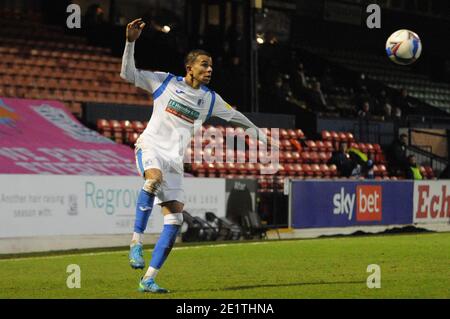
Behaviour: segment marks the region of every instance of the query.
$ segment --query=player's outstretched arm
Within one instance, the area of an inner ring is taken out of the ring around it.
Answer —
[[[253,137],[257,139],[258,137],[262,141],[267,145],[268,141],[267,140],[266,134],[253,123],[244,115],[240,112],[232,108],[229,104],[224,101],[220,95],[216,93],[216,103],[213,109],[212,116],[218,117],[228,122],[230,122],[245,129],[251,128],[253,132]]]
[[[259,139],[265,143],[267,146],[267,140],[266,136],[262,130],[260,129],[244,115],[240,112],[236,110],[235,111],[233,115],[233,116],[230,120],[230,122],[245,129],[252,128],[255,133],[259,135]],[[254,136],[254,138],[258,138],[258,136]]]
[[[141,18],[139,18],[129,23],[126,28],[126,43],[124,53],[122,59],[122,64],[120,76],[127,81],[134,84],[136,81],[136,74],[137,70],[135,66],[134,55],[134,43],[139,37],[145,25]]]

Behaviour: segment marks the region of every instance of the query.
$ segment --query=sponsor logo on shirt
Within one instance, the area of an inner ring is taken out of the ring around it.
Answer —
[[[200,114],[199,112],[192,109],[187,106],[180,103],[171,99],[170,100],[166,108],[166,111],[188,122],[193,124],[195,120],[199,118]]]

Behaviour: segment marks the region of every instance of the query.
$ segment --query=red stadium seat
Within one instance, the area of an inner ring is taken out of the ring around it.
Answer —
[[[323,163],[327,163],[328,159],[327,154],[324,152],[319,152],[318,155],[319,162]]]
[[[296,171],[294,165],[295,164],[285,164],[284,166],[286,174],[286,175],[290,176],[294,176],[296,175]]]
[[[379,164],[381,165],[374,165],[374,175],[377,176],[388,176],[388,172],[385,165]]]
[[[380,172],[379,167],[378,169],[378,165],[374,164],[376,165],[373,165],[373,167],[374,175],[377,176],[381,175]]]
[[[348,132],[346,133],[344,134],[346,134],[346,138],[347,142],[352,142],[356,139],[354,139],[354,135],[352,133]]]
[[[120,124],[120,122],[116,120],[109,120],[109,125],[111,126],[112,136],[115,142],[116,141],[117,143],[121,143],[123,142],[122,127]]]
[[[332,131],[330,132],[331,140],[334,141],[340,141],[338,133],[334,131]]]
[[[130,121],[126,120],[122,120],[119,122],[121,126],[122,132],[129,133],[133,132],[134,130]]]
[[[245,175],[247,174],[247,168],[245,164],[243,163],[236,163],[235,166],[238,173],[238,174]]]
[[[131,125],[132,125],[134,131],[140,134],[144,131],[145,127],[143,126],[142,122],[138,121],[132,121]]]
[[[321,132],[322,138],[322,140],[325,141],[331,141],[332,139],[332,137],[329,131],[324,130]]]
[[[305,174],[305,172],[304,172],[302,164],[300,164],[296,163],[298,164],[293,164],[293,168],[295,172],[296,176],[304,176]]]
[[[304,139],[305,136],[302,130],[300,129],[296,129],[295,131],[297,135],[297,138],[301,140]]]
[[[312,169],[311,166],[312,165],[306,164],[302,164],[302,168],[306,176],[310,177],[314,174]]]
[[[246,163],[245,166],[246,164],[246,169],[248,173],[248,174],[252,175],[256,175],[258,173],[257,166],[256,168],[255,164],[251,163]]]
[[[368,143],[366,144],[366,148],[368,152],[369,153],[375,153],[375,150],[372,144]]]
[[[288,132],[289,138],[292,139],[296,139],[298,138],[297,135],[296,131],[293,129],[289,129],[287,130]]]
[[[301,156],[299,152],[293,152],[291,153],[292,157],[293,163],[297,163],[301,162]]]
[[[328,167],[330,174],[330,176],[335,177],[333,176],[337,176],[337,168],[335,164],[331,164],[333,165],[329,165]]]
[[[339,132],[338,134],[340,142],[341,141],[348,141],[347,136],[347,134],[343,132]]]
[[[206,175],[209,177],[216,177],[217,170],[215,164],[213,163],[205,163],[204,166],[206,170]]]
[[[317,149],[318,149],[316,144],[315,141],[311,140],[306,140],[305,142],[307,150],[308,151],[317,151]]]
[[[432,167],[428,166],[425,166],[425,168],[426,174],[428,179],[433,179],[435,176],[434,172]]]
[[[310,159],[311,163],[319,163],[319,156],[317,152],[310,152]]]
[[[325,145],[322,141],[316,141],[315,144],[316,142],[317,150],[320,151],[324,151],[326,150],[326,146]]]
[[[292,155],[293,154],[289,151],[285,151],[287,152],[280,152],[280,162],[285,163],[293,163],[294,161]]]
[[[230,163],[228,162],[224,164],[226,169],[228,173],[229,174],[236,174],[238,173],[235,163]]]
[[[283,164],[278,164],[277,169],[277,174],[282,175],[280,176],[285,176],[287,173]]]
[[[302,163],[309,163],[311,162],[310,153],[308,152],[302,152],[301,155],[301,159]]]
[[[311,169],[313,173],[313,176],[318,177],[322,177],[323,173],[321,170],[319,165],[317,164],[311,164]]]
[[[131,146],[135,144],[139,136],[139,134],[135,132],[127,132],[125,136],[126,136],[126,143]]]
[[[214,163],[216,170],[218,174],[226,174],[226,170],[227,171],[225,167],[224,163]]]
[[[332,151],[334,150],[333,143],[330,141],[325,141],[324,143],[325,149],[327,152]]]
[[[388,170],[387,172],[386,166],[381,164],[382,165],[378,165],[378,168],[380,172],[380,175],[385,176],[389,175],[388,174]]]
[[[331,173],[330,169],[329,168],[326,164],[320,164],[320,171],[321,171],[323,176],[326,177],[330,177]]]
[[[281,129],[279,130],[280,136],[279,135],[280,139],[289,139],[291,138],[287,130],[285,129]]]
[[[192,169],[193,171],[195,176],[201,177],[205,176],[206,171],[206,167],[205,167],[204,163],[192,163]]]
[[[286,140],[281,140],[280,145],[280,149],[283,150],[288,151],[292,151],[292,147],[293,148],[291,143],[289,142],[291,141],[284,139]]]
[[[104,136],[109,138],[112,136],[111,131],[111,127],[109,122],[105,119],[98,119],[97,122],[97,130]]]

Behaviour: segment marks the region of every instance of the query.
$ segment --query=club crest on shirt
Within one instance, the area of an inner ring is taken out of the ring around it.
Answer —
[[[197,105],[199,106],[203,104],[204,102],[204,100],[202,99],[198,99]]]

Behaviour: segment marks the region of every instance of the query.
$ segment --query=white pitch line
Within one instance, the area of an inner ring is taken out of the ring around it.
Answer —
[[[42,256],[28,257],[8,258],[4,259],[0,259],[0,264],[1,262],[14,261],[30,260],[47,259],[54,259],[74,257],[87,256],[93,256],[113,254],[129,253],[125,250],[120,251],[98,252],[74,254]],[[205,245],[194,246],[180,247],[174,247],[173,250],[201,249],[202,248],[215,248],[235,246],[250,245],[255,245],[268,244],[271,242],[252,242],[248,243],[235,243],[227,244]],[[153,250],[148,250],[151,251]]]

